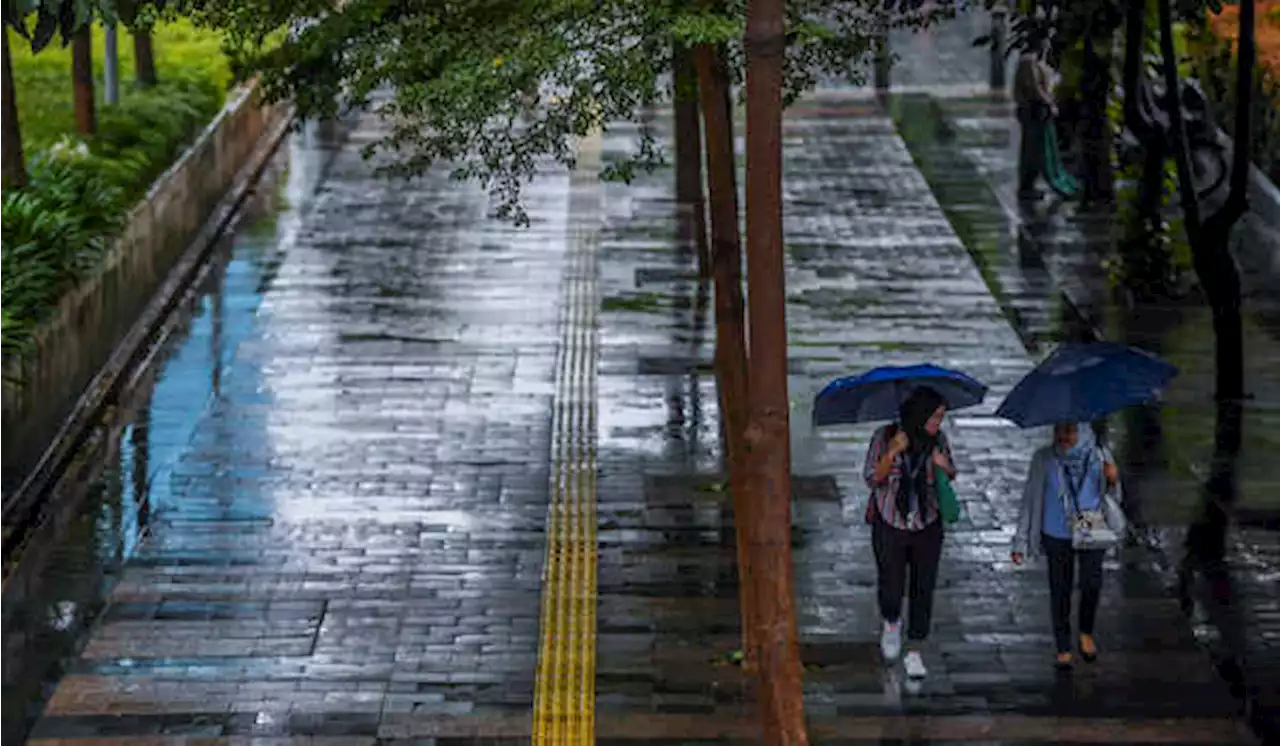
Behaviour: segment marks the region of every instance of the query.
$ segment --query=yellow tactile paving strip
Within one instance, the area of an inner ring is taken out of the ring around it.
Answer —
[[[599,185],[601,139],[598,133],[580,143],[569,206],[570,253],[565,285],[565,303],[561,319],[562,341],[557,363],[552,432],[550,501],[547,520],[547,547],[542,579],[540,628],[541,637],[536,678],[532,742],[536,744],[594,744],[597,572],[596,466],[597,264],[601,191]]]

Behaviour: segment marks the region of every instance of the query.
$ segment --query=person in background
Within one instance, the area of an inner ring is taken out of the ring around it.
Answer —
[[[1068,516],[1073,510],[1101,510],[1105,493],[1117,485],[1119,474],[1109,450],[1097,444],[1093,428],[1087,423],[1060,423],[1054,427],[1054,442],[1036,451],[1032,458],[1016,529],[1011,559],[1016,565],[1042,553],[1047,557],[1053,629],[1057,652],[1055,666],[1068,670],[1073,664],[1070,616],[1077,564],[1079,568],[1080,601],[1078,612],[1079,652],[1082,659],[1089,663],[1096,660],[1097,648],[1093,633],[1102,586],[1104,549],[1078,549],[1073,546],[1071,523]]]
[[[946,410],[945,398],[928,386],[915,389],[901,407],[898,423],[879,428],[870,441],[864,465],[864,478],[871,492],[865,520],[872,525],[872,542],[878,570],[878,599],[882,619],[881,650],[885,661],[897,660],[902,648],[902,626],[901,615],[904,592],[909,591],[908,650],[902,662],[909,679],[922,680],[927,674],[920,647],[930,632],[933,596],[944,537],[934,468],[941,468],[951,479],[956,475],[947,438],[940,430]]]
[[[1036,180],[1044,171],[1044,138],[1053,118],[1057,116],[1058,110],[1051,91],[1052,72],[1045,59],[1048,47],[1046,40],[1042,37],[1033,37],[1018,59],[1013,80],[1013,93],[1021,135],[1018,165],[1018,197],[1022,200],[1032,200],[1036,198]]]

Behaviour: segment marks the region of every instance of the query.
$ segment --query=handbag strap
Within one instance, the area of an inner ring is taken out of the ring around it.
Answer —
[[[1070,501],[1067,507],[1075,508],[1073,512],[1077,514],[1081,512],[1079,501],[1079,494],[1088,478],[1093,461],[1094,454],[1098,450],[1094,448],[1086,457],[1082,472],[1078,481],[1073,484],[1063,464],[1059,460],[1059,469],[1063,484],[1065,495]]]

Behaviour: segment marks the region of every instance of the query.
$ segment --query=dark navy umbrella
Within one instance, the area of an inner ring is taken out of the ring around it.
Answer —
[[[1176,367],[1145,351],[1117,343],[1096,342],[1071,344],[1060,347],[1018,383],[998,408],[997,415],[1026,428],[1062,422],[1078,422],[1091,421],[1129,406],[1147,402],[1155,398],[1177,373]]]
[[[914,389],[925,385],[935,390],[946,400],[949,409],[959,409],[981,403],[987,391],[987,386],[963,373],[930,364],[908,366],[888,366],[876,368],[864,374],[837,379],[828,384],[815,399],[813,411],[814,425],[819,426],[896,419],[901,405]]]

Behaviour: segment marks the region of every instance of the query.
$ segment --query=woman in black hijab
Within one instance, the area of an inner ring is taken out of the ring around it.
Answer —
[[[879,428],[871,440],[863,472],[871,493],[866,516],[873,529],[873,547],[877,561],[880,611],[883,619],[881,649],[885,660],[897,659],[902,647],[901,609],[904,592],[909,590],[908,650],[903,662],[908,676],[916,680],[928,674],[919,647],[928,636],[931,620],[932,600],[943,539],[943,527],[938,500],[936,470],[941,470],[951,479],[956,475],[948,441],[940,429],[946,410],[946,400],[932,388],[918,387],[901,406],[898,423]]]

